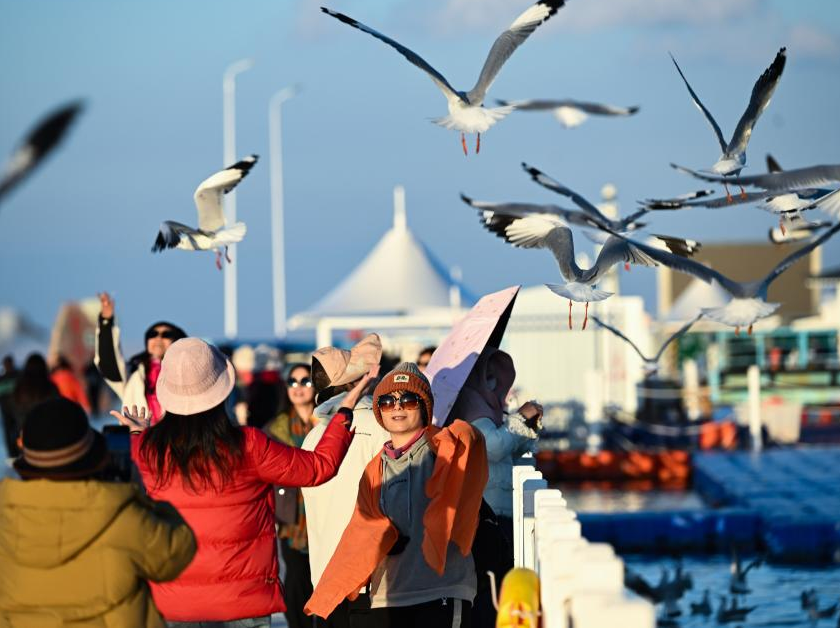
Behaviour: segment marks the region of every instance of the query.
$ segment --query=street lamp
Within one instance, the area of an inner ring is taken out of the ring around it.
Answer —
[[[235,124],[235,78],[239,73],[249,70],[253,65],[253,59],[242,59],[228,66],[223,75],[223,168],[236,163]],[[238,335],[237,304],[237,282],[236,265],[237,259],[236,244],[231,244],[229,248],[233,261],[224,267],[224,333],[226,338],[233,339]],[[230,225],[236,223],[236,208],[235,191],[231,191],[225,197],[224,203],[226,222]]]
[[[285,257],[284,252],[284,220],[281,131],[281,105],[299,92],[299,86],[290,86],[280,90],[273,95],[269,104],[269,142],[270,164],[271,212],[272,262],[274,333],[277,338],[284,338],[287,332],[286,327]]]

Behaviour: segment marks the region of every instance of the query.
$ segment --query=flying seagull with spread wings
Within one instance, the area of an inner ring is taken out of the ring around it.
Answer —
[[[485,61],[475,86],[468,93],[454,89],[445,77],[415,52],[383,34],[344,14],[321,7],[323,12],[382,41],[396,50],[411,63],[428,74],[447,99],[449,115],[432,121],[446,129],[454,129],[461,132],[461,141],[464,154],[468,155],[465,133],[477,133],[476,154],[480,149],[480,135],[513,110],[512,106],[485,108],[483,104],[486,93],[504,64],[517,48],[543,23],[556,13],[564,4],[565,0],[540,0],[517,17],[507,30],[497,37]]]
[[[5,197],[7,193],[31,173],[53,149],[57,147],[66,134],[72,124],[83,109],[83,103],[79,101],[73,101],[62,106],[49,114],[32,129],[12,154],[0,174],[0,202]]]
[[[702,312],[705,317],[720,323],[734,327],[738,334],[741,327],[747,327],[750,334],[753,324],[758,320],[769,316],[780,307],[781,303],[767,303],[767,295],[770,285],[797,261],[825,242],[840,230],[840,221],[814,239],[783,259],[764,277],[755,281],[743,282],[734,281],[721,273],[692,259],[681,257],[634,241],[624,236],[618,236],[653,261],[664,265],[676,271],[693,276],[709,284],[714,282],[721,286],[732,298],[726,305],[712,308],[703,308]]]
[[[650,211],[646,206],[623,218],[613,219],[608,217],[597,207],[581,195],[562,184],[538,169],[523,162],[522,167],[530,176],[532,180],[541,186],[569,199],[582,210],[584,214],[590,218],[589,226],[594,226],[609,231],[614,231],[626,234],[636,231],[647,225],[637,220]],[[671,236],[656,234],[650,234],[655,238],[665,244],[669,250],[678,255],[691,256],[703,246],[698,241]],[[603,239],[595,240],[599,244],[603,244]],[[629,271],[629,265],[625,264],[625,269]],[[602,231],[599,235],[604,235]]]
[[[241,222],[228,226],[225,221],[222,201],[223,195],[233,190],[250,171],[258,159],[258,155],[250,155],[240,161],[214,174],[202,182],[193,195],[198,214],[198,229],[173,221],[163,221],[151,251],[157,252],[173,248],[191,251],[216,250],[216,267],[222,269],[222,249],[228,262],[232,262],[228,254],[228,246],[244,239],[247,229],[245,223]]]
[[[737,204],[749,204],[761,201],[759,208],[777,215],[779,219],[779,229],[771,229],[769,236],[771,242],[776,243],[786,242],[789,229],[798,233],[793,239],[802,239],[805,232],[817,230],[832,223],[811,222],[802,218],[802,212],[811,209],[821,209],[836,219],[840,219],[840,195],[834,195],[832,189],[820,188],[803,188],[790,191],[772,192],[754,192],[742,193],[738,198],[726,197],[707,198],[708,194],[704,194],[700,199],[693,194],[665,199],[648,199],[638,202],[652,211],[688,209],[694,207],[717,209]],[[768,153],[766,160],[768,173],[784,172],[777,160]],[[693,175],[701,175],[698,172],[672,164],[679,171]]]
[[[515,210],[493,209],[476,207],[480,212],[483,226],[515,247],[548,249],[554,256],[563,277],[568,281],[564,284],[545,284],[552,292],[569,300],[569,328],[572,329],[572,302],[582,302],[586,304],[582,328],[586,329],[589,302],[606,300],[612,293],[597,289],[596,284],[615,264],[622,263],[653,266],[657,263],[633,243],[616,236],[609,237],[603,245],[594,265],[589,268],[581,268],[576,264],[573,236],[566,222],[556,213],[525,213]]]
[[[758,119],[768,105],[781,77],[786,61],[786,50],[783,46],[779,51],[771,65],[764,71],[754,85],[749,103],[736,128],[729,142],[726,142],[720,127],[710,112],[703,104],[692,88],[673,56],[671,58],[694,103],[703,114],[711,126],[722,151],[718,160],[711,168],[711,172],[719,175],[732,176],[739,174],[746,163],[746,150],[754,127]],[[731,196],[724,180],[728,198]]]
[[[625,107],[567,99],[538,99],[511,101],[496,99],[496,103],[500,106],[511,106],[520,111],[550,111],[558,122],[565,128],[574,128],[584,123],[590,115],[594,115],[610,117],[625,117],[633,115],[639,111],[639,106]]]
[[[658,363],[664,352],[671,343],[684,335],[703,315],[699,314],[670,336],[660,347],[656,354],[652,357],[643,354],[637,345],[618,329],[605,323],[595,316],[591,317],[600,326],[606,329],[630,345],[642,359],[647,377],[658,370]]]

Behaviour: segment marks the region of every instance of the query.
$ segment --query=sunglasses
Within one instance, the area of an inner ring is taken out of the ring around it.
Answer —
[[[313,382],[309,377],[305,377],[299,380],[289,377],[286,381],[286,385],[291,388],[302,387],[310,388],[313,386]]]
[[[147,341],[154,338],[160,337],[166,339],[174,340],[177,338],[177,334],[174,330],[168,329],[163,330],[151,330],[147,332],[145,338]]]
[[[378,407],[382,410],[393,410],[398,402],[399,402],[401,408],[407,410],[414,410],[419,408],[421,400],[418,394],[411,392],[404,392],[398,399],[392,395],[383,395],[378,398]]]

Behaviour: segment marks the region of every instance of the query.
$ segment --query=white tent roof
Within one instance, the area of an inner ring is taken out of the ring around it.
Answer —
[[[304,327],[321,317],[356,315],[402,315],[431,309],[470,306],[473,300],[464,291],[457,277],[451,277],[449,272],[407,228],[402,188],[398,186],[395,190],[394,224],[356,268],[337,286],[306,311],[295,315],[290,321],[290,329]]]

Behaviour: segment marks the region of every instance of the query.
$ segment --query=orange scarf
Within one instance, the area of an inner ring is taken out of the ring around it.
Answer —
[[[456,420],[447,428],[427,427],[426,432],[430,448],[437,455],[432,474],[426,484],[426,495],[431,500],[423,516],[424,532],[422,551],[426,562],[440,575],[444,574],[447,548],[450,541],[455,542],[464,557],[470,553],[478,522],[478,515],[483,493],[488,477],[488,466],[484,439],[480,432],[464,421]],[[398,531],[379,508],[382,479],[382,464],[379,453],[367,466],[361,478],[355,511],[313,594],[304,609],[307,614],[326,618],[346,598],[354,600],[397,540]]]

